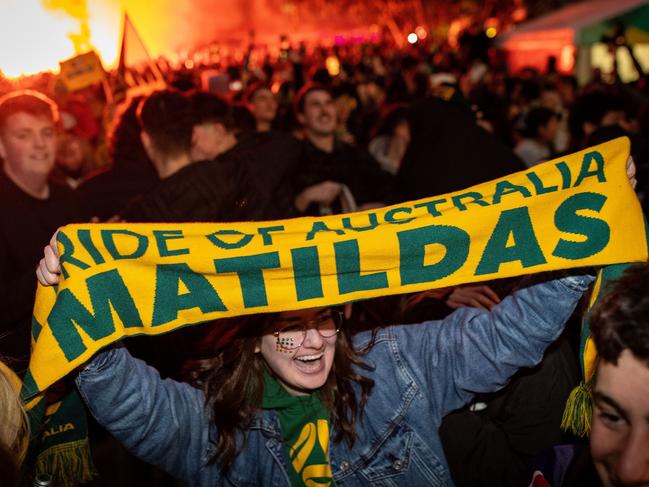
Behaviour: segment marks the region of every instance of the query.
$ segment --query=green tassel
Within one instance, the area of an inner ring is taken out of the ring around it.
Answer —
[[[572,390],[567,401],[562,420],[561,427],[564,431],[568,431],[580,437],[588,436],[590,433],[592,410],[592,382],[582,382]]]
[[[37,456],[35,471],[37,475],[41,473],[47,473],[52,475],[53,484],[62,487],[74,487],[91,479],[96,473],[93,464],[90,450],[87,438],[81,440],[60,444],[49,449]]]

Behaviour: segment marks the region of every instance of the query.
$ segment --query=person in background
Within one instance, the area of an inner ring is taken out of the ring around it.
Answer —
[[[137,108],[136,116],[142,130],[140,136],[144,148],[148,156],[153,163],[161,179],[167,178],[192,162],[192,145],[194,116],[190,100],[183,94],[170,90],[164,90],[153,93],[142,101]]]
[[[560,119],[559,115],[554,111],[544,107],[534,107],[522,117],[522,128],[521,133],[523,137],[516,145],[514,149],[515,154],[522,160],[528,168],[552,158],[555,154],[554,141],[558,131]]]
[[[571,143],[574,150],[579,150],[587,146],[587,139],[597,130],[612,126],[617,125],[626,130],[627,124],[625,109],[623,100],[617,96],[608,92],[598,91],[594,91],[583,95],[578,98],[571,109],[569,119],[569,125],[571,133]]]
[[[66,184],[73,189],[77,188],[85,175],[89,174],[94,168],[94,158],[91,145],[87,141],[69,131],[61,135],[57,153],[55,167],[51,176],[52,179],[62,184]]]
[[[49,180],[55,164],[59,127],[59,112],[53,101],[39,92],[25,90],[9,93],[0,99],[0,156],[2,163],[0,174],[0,273],[2,280],[0,287],[0,307],[3,317],[0,332],[0,354],[15,361],[10,364],[18,370],[26,365],[31,343],[31,319],[35,290],[32,273],[42,251],[41,245],[36,242],[66,223],[85,221],[87,217],[79,197],[67,186],[57,184]]]
[[[630,266],[617,281],[612,283],[608,295],[593,309],[590,319],[590,327],[597,351],[598,359],[592,395],[593,405],[589,445],[563,445],[554,448],[534,475],[532,486],[537,487],[639,487],[649,485],[649,293],[646,288],[649,277],[649,264],[643,263]]]
[[[383,116],[376,126],[368,147],[369,152],[378,162],[383,170],[396,176],[411,139],[410,130],[410,126],[407,115],[407,107],[400,105],[395,105],[386,109]]]
[[[546,85],[541,89],[540,100],[540,106],[550,109],[558,115],[559,119],[559,126],[553,142],[556,153],[564,153],[568,148],[570,141],[570,132],[568,126],[568,111],[564,105],[561,95],[555,85]]]
[[[191,103],[193,120],[193,132],[191,146],[191,157],[194,162],[213,159],[235,146],[237,142],[235,130],[235,123],[230,104],[217,95],[201,91],[195,91],[188,96]]]
[[[646,286],[649,276],[649,265],[643,264],[628,269],[616,285],[615,289],[595,312],[590,323],[599,358],[593,395],[593,412],[590,449],[595,469],[604,487],[649,485],[649,293]]]
[[[295,206],[299,212],[311,214],[330,210],[331,206],[335,205],[340,196],[344,186],[348,187],[355,201],[361,208],[381,206],[395,200],[393,176],[382,170],[367,151],[337,140],[335,134],[337,120],[335,107],[332,96],[326,87],[316,84],[307,84],[295,96],[294,106],[297,119],[303,128],[304,135],[303,146],[303,154],[299,172],[294,173],[294,185],[297,191]]]
[[[122,103],[118,108],[117,114],[109,130],[108,139],[108,152],[110,164],[95,171],[84,178],[78,188],[78,192],[82,198],[91,215],[101,221],[107,220],[120,212],[134,198],[146,192],[156,185],[160,180],[157,172],[142,145],[140,135],[141,129],[136,116],[137,109],[144,97],[136,97]]]
[[[358,106],[358,103],[355,86],[348,83],[345,83],[332,89],[332,95],[336,112],[336,127],[335,131],[336,139],[347,144],[356,145],[356,138],[350,130],[350,124],[352,121],[352,117]]]
[[[436,97],[432,97],[409,105],[409,117],[411,139],[401,164],[397,177],[400,197],[404,201],[417,199],[456,191],[522,170],[526,167],[509,147],[477,124],[475,114],[452,99],[448,101]]]
[[[267,132],[259,132],[257,129],[257,121],[254,114],[247,103],[236,102],[232,104],[232,115],[234,122],[234,131],[238,138],[247,137],[255,133],[269,133]]]
[[[293,205],[294,190],[290,184],[290,176],[299,166],[301,145],[289,135],[279,132],[242,133],[238,131],[230,105],[218,96],[203,92],[195,92],[189,96],[193,107],[193,120],[194,126],[190,152],[193,163],[176,172],[128,206],[119,216],[129,221],[178,222],[187,221],[217,221],[237,215],[241,218],[258,210],[250,209],[254,205],[263,206],[268,219],[293,216],[295,212]],[[234,206],[230,215],[225,216],[221,208],[228,201],[240,203]]]
[[[246,92],[245,100],[251,108],[256,121],[256,130],[259,132],[267,132],[273,130],[273,123],[277,115],[278,109],[278,103],[275,95],[265,83],[260,82],[250,86]]]

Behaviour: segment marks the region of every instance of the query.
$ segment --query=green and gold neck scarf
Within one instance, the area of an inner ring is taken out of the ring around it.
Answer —
[[[291,396],[281,384],[269,374],[265,373],[264,380],[263,409],[274,409],[278,414],[283,442],[287,449],[290,465],[289,473],[292,486],[301,487],[329,486],[333,485],[332,472],[328,460],[329,426],[328,413],[321,401],[318,392],[305,396]]]

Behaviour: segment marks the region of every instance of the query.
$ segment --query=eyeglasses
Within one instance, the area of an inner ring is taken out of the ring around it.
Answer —
[[[335,336],[339,333],[343,318],[342,312],[335,310],[332,310],[319,316],[312,320],[292,323],[280,330],[273,333],[276,339],[276,347],[277,351],[291,351],[300,347],[303,343],[306,337],[306,333],[309,328],[313,328],[319,333],[322,338],[331,338]]]

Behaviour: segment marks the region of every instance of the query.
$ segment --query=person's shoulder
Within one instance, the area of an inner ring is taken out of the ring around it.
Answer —
[[[154,192],[163,191],[166,189],[178,187],[184,187],[188,185],[209,183],[213,174],[221,171],[223,167],[228,165],[228,160],[217,158],[193,162],[179,170],[170,176],[161,180],[152,190]]]
[[[48,183],[50,195],[47,199],[53,202],[60,201],[80,201],[79,193],[68,185],[62,182],[50,180]]]
[[[301,149],[303,141],[299,140],[289,133],[278,131],[271,131],[267,132],[257,132],[240,136],[235,147],[230,152],[235,155],[252,151],[265,150],[272,150],[276,148],[295,150]]]
[[[299,145],[303,153],[311,155],[315,154],[318,155],[323,155],[328,156],[329,154],[321,150],[306,137],[300,139],[295,139]]]
[[[365,164],[369,163],[373,166],[379,167],[375,158],[366,147],[354,145],[342,141],[336,140],[334,151],[331,155],[334,158],[346,161],[352,162],[355,164]]]
[[[80,192],[65,184],[54,182],[49,182],[50,191],[50,195],[47,200],[52,210],[59,212],[61,217],[65,220],[65,223],[84,221],[95,215],[89,214],[90,210],[84,203],[84,198]]]
[[[347,142],[336,139],[334,147],[334,152],[346,152],[361,153],[366,152],[364,148],[351,144]]]
[[[270,131],[256,134],[259,139],[262,143],[266,143],[279,144],[293,146],[298,146],[301,144],[301,140],[297,139],[293,134],[287,132],[277,131]]]
[[[376,345],[386,342],[393,341],[398,339],[399,329],[404,325],[390,325],[388,326],[371,328],[360,331],[353,334],[351,339],[355,350],[371,352]]]
[[[113,176],[115,172],[115,167],[112,165],[105,165],[97,168],[84,175],[80,183],[79,187],[83,187],[87,185],[95,184],[99,182],[103,179]]]
[[[3,170],[0,167],[0,202],[11,201],[10,194],[14,189],[13,184],[6,176]]]
[[[192,162],[179,170],[167,178],[162,181],[171,181],[188,177],[190,177],[193,175],[200,174],[218,165],[220,159],[209,159],[197,161]]]
[[[10,204],[15,201],[16,197],[20,198],[20,195],[28,196],[26,192],[22,190],[19,186],[14,183],[4,171],[0,164],[0,201],[6,202],[6,204]]]

